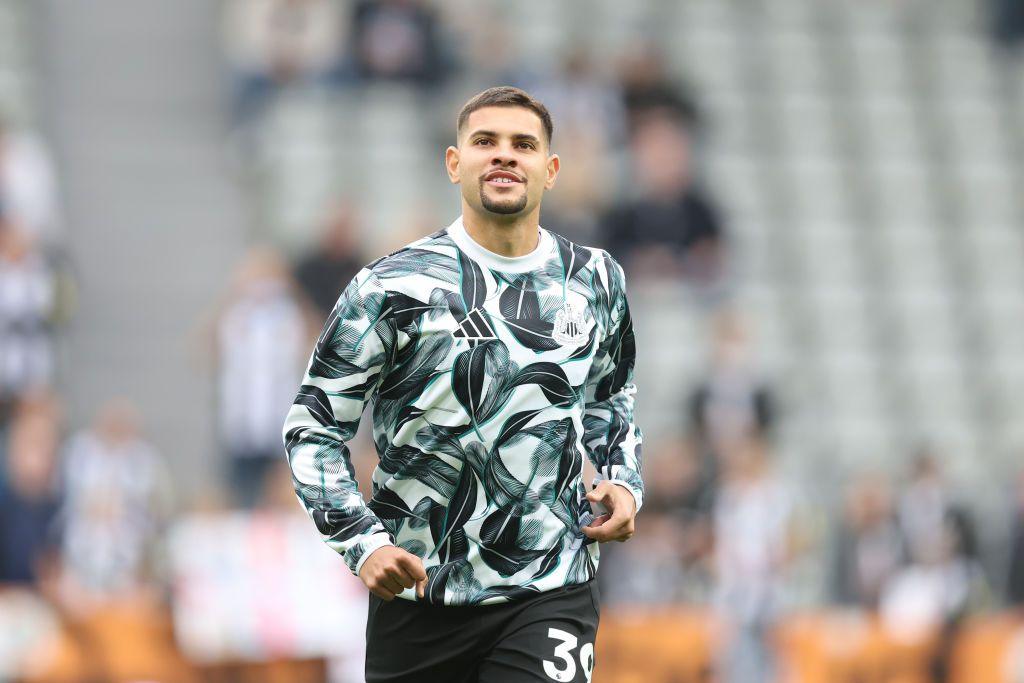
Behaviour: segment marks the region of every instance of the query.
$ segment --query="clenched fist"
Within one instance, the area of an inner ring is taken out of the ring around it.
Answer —
[[[397,546],[382,546],[371,553],[359,570],[359,577],[371,592],[387,602],[406,589],[418,585],[417,593],[422,597],[427,576],[420,558]]]

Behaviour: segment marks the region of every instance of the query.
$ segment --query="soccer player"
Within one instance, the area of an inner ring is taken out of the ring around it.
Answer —
[[[538,226],[542,195],[555,184],[561,161],[551,151],[552,121],[545,106],[517,88],[497,86],[470,99],[458,116],[457,146],[446,149],[445,164],[451,182],[460,186],[462,215],[450,225],[366,266],[348,285],[325,324],[283,431],[296,493],[327,543],[369,588],[366,681],[451,682],[590,681],[599,611],[596,577],[600,542],[629,540],[642,499],[641,434],[633,420],[635,342],[621,268],[605,251],[579,246]],[[348,450],[366,402],[372,402],[373,434],[379,460],[368,503],[358,492]],[[581,478],[584,453],[599,473],[589,493]]]

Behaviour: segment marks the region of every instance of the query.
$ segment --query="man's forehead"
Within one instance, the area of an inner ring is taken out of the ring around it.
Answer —
[[[543,125],[539,116],[531,110],[524,107],[514,106],[489,106],[471,112],[466,121],[465,132],[470,133],[477,130],[487,130],[505,135],[531,135],[543,140]]]

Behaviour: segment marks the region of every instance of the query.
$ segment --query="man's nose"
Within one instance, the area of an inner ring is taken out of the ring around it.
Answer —
[[[515,167],[517,164],[516,160],[510,150],[502,148],[495,150],[494,156],[492,160],[492,164],[498,165],[503,167],[507,166],[511,167]]]

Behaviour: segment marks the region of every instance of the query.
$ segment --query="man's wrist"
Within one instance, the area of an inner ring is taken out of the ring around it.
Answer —
[[[596,476],[592,485],[596,487],[600,483],[606,481],[610,483],[616,484],[624,488],[629,491],[633,498],[636,513],[642,507],[643,501],[642,491],[638,490],[634,485],[624,479],[612,478],[607,478],[599,471]]]
[[[610,482],[625,489],[627,491],[628,491],[633,499],[634,505],[634,511],[638,510],[637,500],[637,496],[632,487],[624,482],[618,481],[610,480]]]
[[[373,553],[383,547],[395,546],[386,532],[374,533],[368,540],[362,542],[362,554],[353,568],[353,571],[358,577],[363,565]]]

